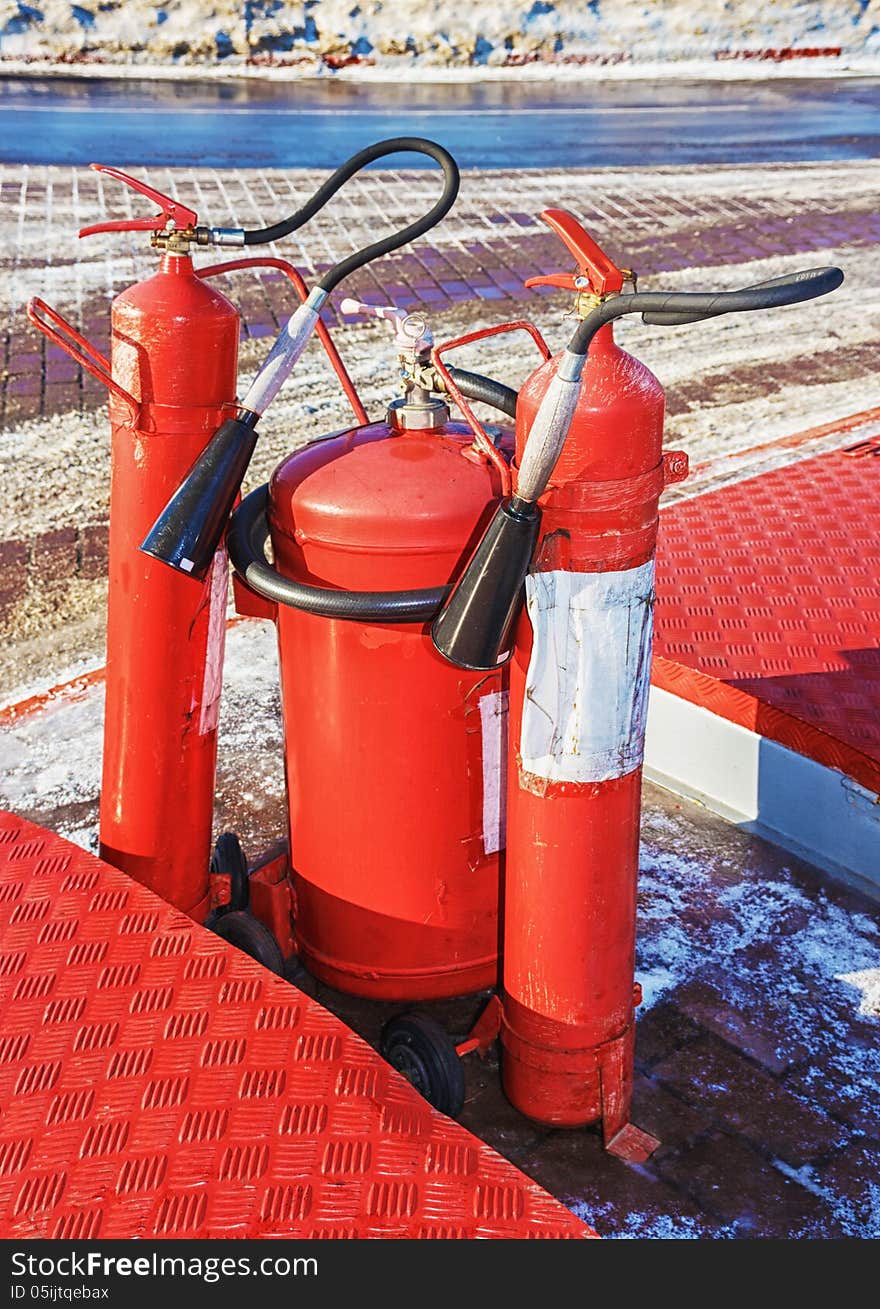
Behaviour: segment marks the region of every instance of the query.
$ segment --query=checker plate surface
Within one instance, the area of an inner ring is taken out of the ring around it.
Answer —
[[[108,865],[42,828],[0,811],[0,1235],[7,1238],[252,1237],[589,1237],[596,1234],[522,1173],[455,1123],[438,1114],[364,1042],[333,1015]]]
[[[880,521],[880,458],[870,442],[856,454],[837,450],[677,504],[662,514],[658,553],[654,683],[829,766],[840,769],[873,791],[880,791],[880,569],[878,565],[878,525]]]

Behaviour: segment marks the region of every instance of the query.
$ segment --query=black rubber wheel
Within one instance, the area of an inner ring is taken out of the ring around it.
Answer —
[[[265,925],[246,911],[235,910],[223,914],[206,924],[219,937],[251,957],[278,976],[283,976],[285,963],[282,952],[275,937]]]
[[[230,900],[228,904],[219,907],[215,911],[218,915],[245,909],[249,902],[249,877],[246,859],[236,832],[229,831],[224,833],[218,838],[211,857],[210,870],[212,874],[228,875],[230,879]]]
[[[459,1115],[464,1105],[465,1087],[462,1065],[453,1041],[439,1024],[425,1014],[409,1012],[392,1018],[383,1029],[380,1042],[380,1052],[389,1064],[402,1074],[434,1108],[453,1118]]]

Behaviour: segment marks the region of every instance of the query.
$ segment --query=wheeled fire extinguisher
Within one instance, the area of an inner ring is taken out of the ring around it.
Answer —
[[[457,165],[443,148],[420,138],[395,138],[360,151],[337,170],[294,215],[265,229],[247,230],[203,226],[194,210],[115,169],[93,166],[154,202],[159,212],[150,217],[109,221],[84,228],[79,236],[130,230],[145,231],[161,256],[155,274],[118,295],[113,304],[110,361],[41,299],[28,306],[30,321],[104,383],[110,392],[111,472],[106,698],[100,818],[100,855],[200,921],[209,911],[209,876],[218,719],[228,587],[227,558],[217,539],[206,554],[180,552],[179,563],[198,580],[186,587],[163,564],[138,549],[158,515],[219,429],[238,450],[254,443],[253,424],[316,329],[352,403],[358,423],[367,418],[317,311],[334,282],[329,277],[309,295],[297,270],[278,258],[243,258],[208,268],[193,268],[192,247],[257,245],[280,239],[305,224],[354,173],[376,160],[399,152],[418,152],[438,163],[443,172],[442,196],[424,217],[342,261],[332,273],[336,280],[425,232],[445,215],[458,193]],[[287,275],[303,303],[293,315],[243,411],[236,405],[239,312],[206,280],[215,275],[257,265],[278,268]]]
[[[490,440],[478,446],[467,424],[452,420],[447,404],[433,387],[430,330],[423,317],[347,300],[341,310],[387,318],[393,327],[404,394],[391,402],[383,419],[323,440],[282,460],[268,484],[251,492],[234,514],[227,542],[238,576],[272,606],[279,646],[296,946],[300,961],[318,978],[343,991],[379,999],[434,999],[496,986],[500,852],[503,842],[501,771],[506,721],[506,673],[464,672],[438,656],[427,627],[469,545],[480,535],[509,482],[510,439],[502,451]],[[509,391],[470,374],[458,374],[459,385],[509,404]],[[265,557],[271,539],[273,564]]]
[[[432,626],[436,647],[458,667],[494,669],[509,659],[510,679],[507,842],[501,1015],[502,1073],[506,1095],[525,1115],[545,1123],[568,1127],[601,1121],[606,1147],[633,1161],[647,1157],[657,1142],[630,1123],[635,1009],[634,958],[641,776],[649,683],[659,497],[665,485],[686,475],[687,457],[662,450],[664,396],[656,377],[614,342],[611,320],[636,311],[656,325],[684,324],[730,312],[796,303],[831,291],[843,280],[839,269],[818,269],[786,276],[741,291],[705,295],[623,292],[629,274],[616,267],[569,213],[549,209],[542,216],[575,257],[577,272],[532,280],[574,291],[578,325],[565,352],[537,368],[518,393],[514,494],[501,504],[467,567]]]

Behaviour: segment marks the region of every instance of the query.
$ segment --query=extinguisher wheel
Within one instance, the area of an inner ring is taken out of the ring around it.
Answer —
[[[215,911],[219,914],[245,909],[249,902],[249,878],[247,861],[236,833],[228,830],[218,838],[211,857],[210,870],[212,875],[228,876],[230,880],[230,901],[225,905],[221,906]]]
[[[219,937],[249,956],[277,975],[282,976],[284,972],[284,957],[276,939],[265,925],[245,910],[233,910],[211,919],[205,924]]]
[[[389,1064],[402,1074],[434,1108],[451,1117],[458,1117],[464,1105],[465,1087],[462,1064],[453,1041],[439,1024],[425,1014],[409,1012],[390,1019],[383,1029],[380,1041],[380,1052]]]

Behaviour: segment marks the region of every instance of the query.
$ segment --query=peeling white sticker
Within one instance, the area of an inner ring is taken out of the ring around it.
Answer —
[[[549,781],[597,782],[623,776],[642,764],[649,687],[654,595],[654,566],[652,560],[635,569],[605,573],[545,572],[530,574],[526,580],[527,607],[534,634],[522,720],[521,755],[523,769]]]
[[[508,725],[508,691],[483,695],[479,701],[482,737],[483,801],[483,839],[485,855],[490,855],[505,847],[506,822],[507,729]]]
[[[218,724],[223,671],[228,593],[228,562],[226,548],[220,548],[214,556],[209,582],[209,611],[204,673],[199,724],[199,734],[204,735],[215,730]]]

